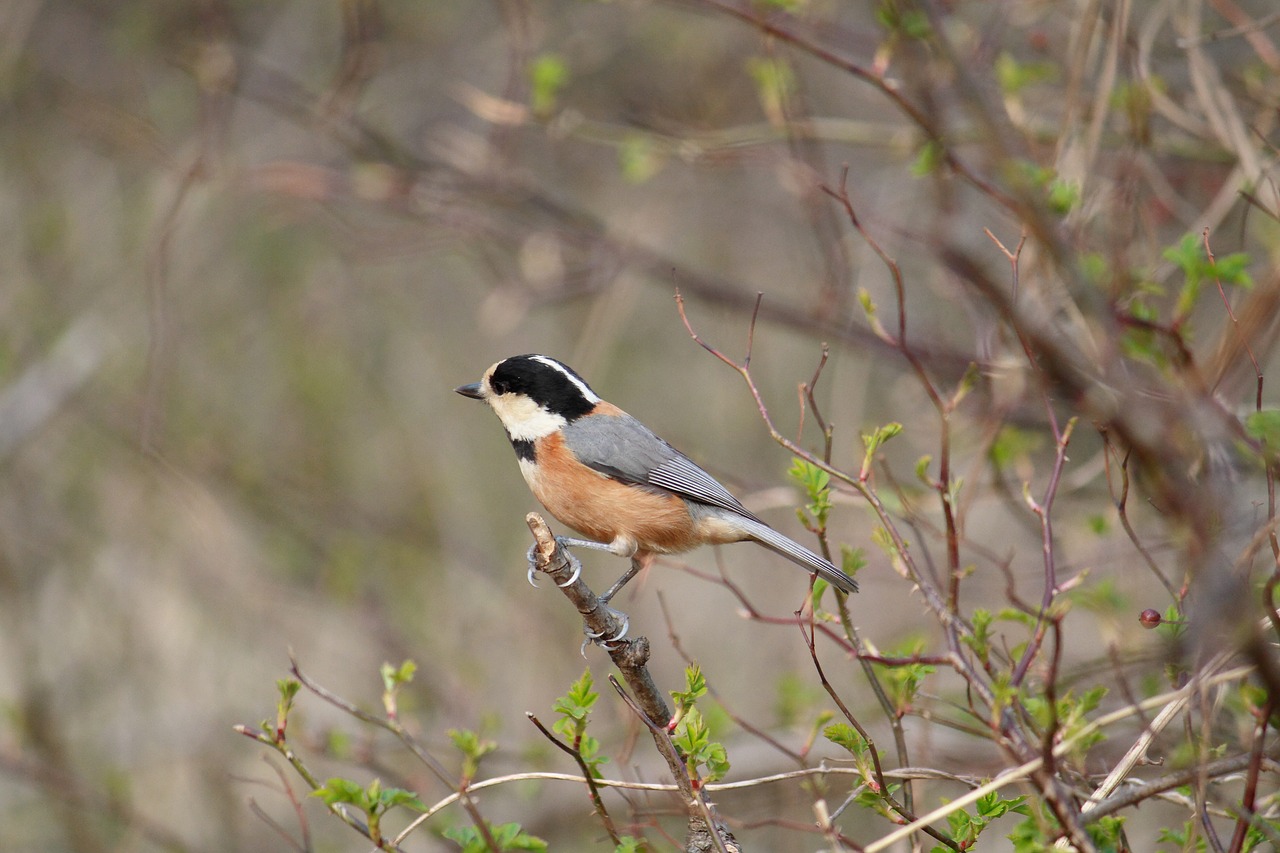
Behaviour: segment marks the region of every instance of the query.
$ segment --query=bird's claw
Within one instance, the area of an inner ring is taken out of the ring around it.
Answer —
[[[584,633],[587,639],[583,642],[582,651],[585,655],[587,643],[595,643],[606,651],[612,651],[616,648],[615,644],[621,641],[629,631],[629,617],[623,612],[610,608],[606,608],[610,614],[622,624],[614,636],[606,638],[603,633],[594,632],[584,626]]]
[[[537,589],[536,575],[538,570],[536,554],[539,546],[536,543],[529,548],[527,555],[527,579],[530,585]]]
[[[573,572],[564,583],[555,585],[562,589],[573,583],[582,572],[582,563],[570,557],[573,562]]]
[[[538,571],[537,551],[539,546],[536,542],[527,552],[527,579],[531,586],[537,588],[536,576]],[[556,585],[560,588],[564,588],[574,583],[579,577],[582,571],[581,562],[569,551],[565,548],[565,553],[570,563],[572,569],[571,576],[565,581]],[[557,544],[564,548],[566,544],[562,537],[556,537]]]
[[[571,554],[567,554],[572,568],[571,576],[562,583],[558,583],[556,587],[563,588],[568,587],[577,581],[582,571],[582,566],[580,561]]]

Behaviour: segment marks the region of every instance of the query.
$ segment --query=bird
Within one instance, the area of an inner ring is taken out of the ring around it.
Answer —
[[[600,598],[606,602],[658,555],[682,553],[702,545],[753,541],[784,557],[846,593],[857,592],[858,583],[827,560],[767,525],[749,510],[716,479],[634,417],[597,395],[577,372],[561,361],[538,353],[508,357],[490,366],[480,381],[455,388],[456,393],[488,403],[503,425],[525,480],[534,496],[555,518],[587,539],[560,539],[561,544],[603,550],[632,560],[631,569]]]

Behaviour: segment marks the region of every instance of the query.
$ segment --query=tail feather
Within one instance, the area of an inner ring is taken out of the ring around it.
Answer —
[[[740,523],[751,539],[799,565],[847,593],[854,593],[858,591],[858,583],[831,563],[803,546],[764,524],[744,518]]]

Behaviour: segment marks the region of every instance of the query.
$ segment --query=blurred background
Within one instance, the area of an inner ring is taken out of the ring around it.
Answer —
[[[807,542],[793,511],[803,501],[742,380],[689,339],[672,296],[679,288],[697,333],[735,358],[744,354],[756,293],[764,294],[753,346],[753,377],[781,432],[820,449],[811,414],[801,429],[797,392],[832,346],[815,395],[835,432],[834,462],[855,471],[863,454],[858,432],[895,419],[907,428],[888,453],[906,468],[937,447],[937,418],[904,362],[871,335],[855,294],[863,287],[894,321],[892,279],[821,187],[846,183],[865,223],[905,273],[915,341],[941,384],[999,349],[993,316],[913,246],[935,228],[958,234],[1002,265],[980,227],[1014,245],[1019,235],[981,193],[920,171],[920,139],[879,90],[743,25],[711,3],[8,0],[0,11],[0,756],[0,850],[286,850],[269,819],[297,834],[299,820],[265,750],[231,730],[272,717],[291,651],[309,676],[362,706],[378,709],[382,661],[416,660],[419,674],[400,702],[405,722],[444,757],[449,728],[478,729],[501,744],[484,771],[573,770],[529,725],[583,671],[578,620],[555,590],[525,583],[526,512],[535,508],[496,418],[451,391],[506,355],[539,351],[569,362],[596,388],[709,469],[771,523]],[[745,620],[725,587],[666,564],[620,599],[634,632],[651,636],[660,686],[678,688],[686,654],[700,661],[730,711],[798,744],[821,697],[799,631]],[[448,793],[390,743],[304,695],[292,734],[326,775],[383,776],[433,802]],[[888,649],[926,631],[919,601],[870,544],[873,516],[845,498],[832,514],[832,541],[869,547],[854,616],[868,640]],[[1160,192],[1134,227],[1158,243],[1203,226],[1200,215],[1232,179],[1232,161],[1217,149],[1151,154]],[[599,841],[580,790],[528,785],[490,794],[485,812],[574,850]],[[679,561],[713,577],[719,567],[774,615],[788,616],[804,600],[805,576],[764,550],[738,545]],[[990,43],[1029,66],[1067,56],[1077,4],[1002,3]],[[1013,486],[974,498],[968,535],[1026,556],[1010,570],[1038,577],[1038,539]],[[815,3],[806,9],[841,49],[871,65],[887,40],[873,4]],[[1138,598],[1156,587],[1123,541],[1087,533],[1063,563],[1096,571]],[[1066,480],[1087,506],[1107,506],[1098,440],[1082,435]],[[314,849],[368,849],[313,800],[303,805]],[[1085,617],[1094,637],[1156,648],[1127,613]],[[1154,34],[1154,62],[1181,67],[1172,25],[1138,2]],[[1217,220],[1223,253],[1252,247],[1242,210],[1225,206]],[[776,757],[743,738],[730,751],[743,776],[779,770]],[[1008,364],[990,393],[1017,418],[1026,377]],[[587,575],[598,590],[623,570],[619,560],[586,554]],[[1053,447],[1031,443],[1017,458],[1027,479],[1043,475]],[[608,695],[599,714],[602,733],[626,731],[626,711]],[[837,687],[860,703],[857,669],[831,662]],[[1050,151],[1057,114],[1026,89]],[[992,18],[977,10],[954,24],[976,42]],[[988,758],[938,743],[938,750],[978,772]],[[993,570],[966,589],[1004,591],[1007,577]],[[407,849],[456,849],[421,831]],[[601,680],[608,661],[594,649],[586,657]],[[980,447],[981,420],[956,444]]]

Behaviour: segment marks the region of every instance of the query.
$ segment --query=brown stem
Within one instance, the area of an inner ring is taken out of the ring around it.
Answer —
[[[542,723],[534,714],[526,711],[526,716],[535,727],[551,742],[559,749],[569,755],[577,764],[588,788],[594,809],[601,819],[606,831],[616,845],[623,843],[604,804],[592,770],[583,758],[580,748],[565,743],[546,727]]]

